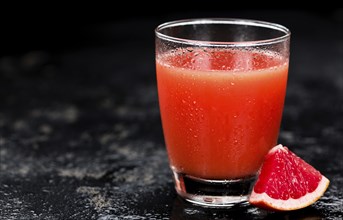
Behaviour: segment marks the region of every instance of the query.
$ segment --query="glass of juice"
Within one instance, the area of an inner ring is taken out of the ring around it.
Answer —
[[[189,19],[169,22],[160,25],[155,29],[156,39],[156,70],[160,110],[165,141],[171,169],[173,173],[176,191],[182,198],[197,204],[216,207],[247,203],[247,200],[266,153],[277,144],[285,97],[288,71],[289,55],[290,31],[285,27],[277,24],[261,21],[241,19]]]

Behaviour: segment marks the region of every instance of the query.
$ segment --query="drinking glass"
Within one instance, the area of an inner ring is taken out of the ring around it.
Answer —
[[[164,137],[168,154],[170,166],[173,173],[176,191],[183,198],[191,202],[206,206],[229,206],[246,203],[264,158],[268,151],[277,144],[285,97],[288,72],[290,32],[286,27],[273,23],[261,21],[241,19],[190,19],[168,22],[160,25],[155,29],[156,43],[156,71],[159,101]]]

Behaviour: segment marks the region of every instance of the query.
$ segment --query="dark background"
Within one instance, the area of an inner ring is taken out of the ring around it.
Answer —
[[[144,1],[139,4],[129,3],[124,7],[116,6],[82,5],[78,7],[60,4],[29,7],[2,8],[0,54],[0,219],[276,219],[342,219],[343,164],[342,160],[343,122],[343,9],[304,10],[284,9],[236,9],[214,2],[210,5],[198,3],[191,7],[169,1],[148,13],[143,9]],[[279,23],[291,29],[291,58],[287,93],[279,141],[315,167],[331,180],[330,187],[323,197],[312,206],[297,211],[280,213],[270,212],[251,207],[232,209],[206,209],[185,203],[177,197],[174,190],[165,150],[158,107],[154,61],[154,28],[162,22],[193,17],[230,17],[256,19]]]
[[[342,9],[324,9],[318,10],[290,9],[248,9],[240,7],[236,8],[231,8],[221,4],[216,6],[197,4],[190,6],[181,5],[176,2],[167,4],[163,7],[158,7],[150,13],[138,8],[144,5],[138,5],[132,4],[132,8],[124,4],[122,8],[115,6],[113,8],[107,7],[100,8],[98,4],[91,8],[88,4],[87,8],[71,6],[71,8],[58,6],[50,7],[38,9],[18,9],[9,13],[4,9],[4,13],[8,13],[7,17],[3,15],[1,53],[3,55],[15,54],[33,50],[46,50],[59,51],[65,49],[78,48],[95,44],[100,45],[105,45],[114,40],[118,40],[123,37],[120,29],[116,30],[115,25],[122,26],[123,21],[128,23],[124,32],[135,34],[125,40],[132,40],[153,39],[153,34],[152,30],[156,25],[166,21],[178,19],[200,17],[222,17],[245,18],[264,20],[283,24],[293,31],[293,26],[317,29],[315,21],[299,19],[298,15],[309,16],[331,24],[341,25],[343,20]],[[110,33],[97,33],[94,29],[98,30],[107,25],[112,25],[112,29]],[[151,23],[152,27],[146,27],[142,31],[142,27],[136,24],[143,21]],[[297,35],[299,33],[295,32],[293,34]]]

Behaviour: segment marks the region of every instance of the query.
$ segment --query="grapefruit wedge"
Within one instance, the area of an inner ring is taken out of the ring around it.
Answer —
[[[309,206],[318,200],[324,193],[328,187],[330,181],[317,170],[297,156],[286,147],[281,145],[277,145],[269,151],[262,166],[257,182],[256,182],[249,200],[250,203],[258,207],[271,210],[284,211],[297,210]]]

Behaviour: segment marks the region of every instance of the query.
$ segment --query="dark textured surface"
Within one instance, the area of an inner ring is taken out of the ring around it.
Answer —
[[[97,219],[101,220],[120,219],[342,219],[343,180],[343,40],[341,14],[337,14],[337,19],[317,16],[316,14],[296,12],[240,14],[221,11],[219,16],[256,18],[282,23],[292,30],[292,52],[287,95],[279,141],[319,170],[331,180],[330,187],[323,197],[312,206],[293,212],[269,212],[252,207],[227,209],[206,209],[189,204],[176,197],[164,145],[158,107],[154,65],[154,41],[153,28],[162,21],[182,17],[177,15],[158,20],[147,19],[115,21],[99,24],[85,24],[77,31],[80,43],[66,42],[48,47],[42,44],[25,51],[3,54],[0,59],[0,219]],[[195,16],[215,16],[216,14],[206,13]],[[136,25],[129,30],[127,25]]]

